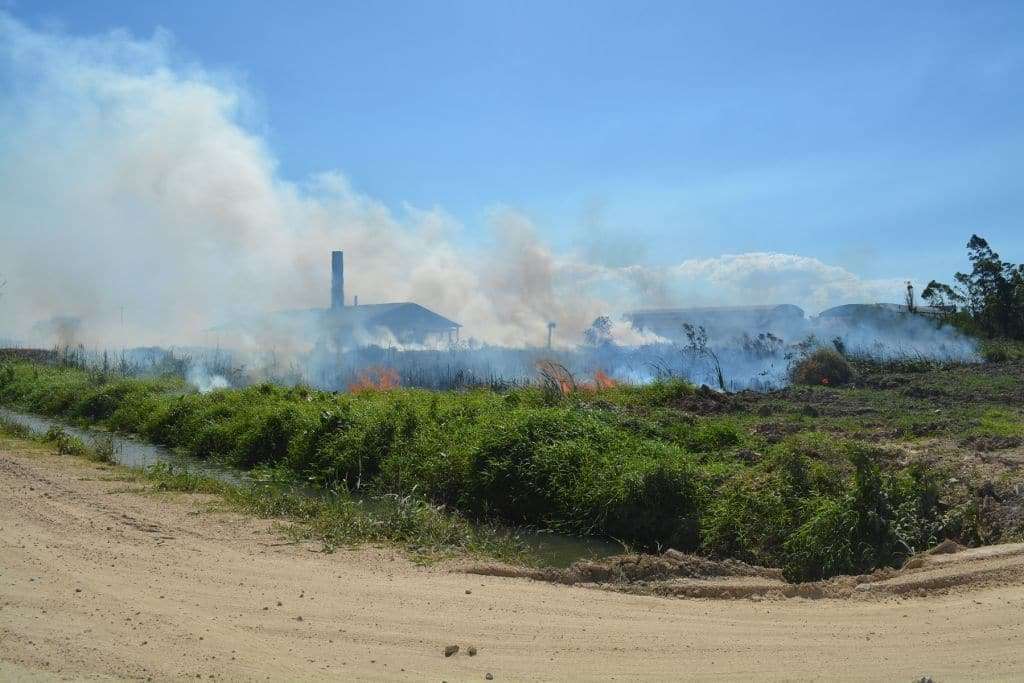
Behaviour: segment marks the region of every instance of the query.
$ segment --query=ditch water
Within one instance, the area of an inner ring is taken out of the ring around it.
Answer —
[[[81,439],[87,446],[95,447],[98,440],[112,439],[114,448],[113,458],[120,464],[133,468],[144,469],[158,463],[165,463],[187,469],[192,472],[234,484],[246,483],[250,479],[244,472],[204,461],[181,454],[167,448],[147,443],[101,430],[77,427],[56,419],[13,411],[0,406],[0,419],[25,427],[35,434],[43,435],[52,427],[59,427],[69,434]]]
[[[94,447],[98,440],[112,439],[114,450],[113,457],[120,465],[143,470],[157,463],[164,463],[231,484],[245,484],[252,481],[246,472],[195,458],[164,447],[143,442],[106,431],[74,426],[57,419],[9,410],[0,405],[0,419],[23,427],[38,435],[43,435],[52,427],[58,427],[83,441],[87,446]],[[526,529],[515,529],[514,531],[543,564],[553,567],[567,567],[577,560],[602,558],[623,553],[622,546],[605,539]],[[316,496],[321,494],[306,490],[306,494]]]

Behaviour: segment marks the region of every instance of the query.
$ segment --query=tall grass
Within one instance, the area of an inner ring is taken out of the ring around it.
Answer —
[[[647,551],[671,547],[784,567],[792,579],[808,579],[893,564],[949,533],[970,534],[962,528],[945,527],[934,492],[937,483],[914,469],[882,464],[882,455],[869,446],[824,440],[808,456],[796,442],[780,442],[754,463],[746,454],[754,439],[733,417],[703,418],[681,415],[672,406],[694,394],[692,387],[677,381],[563,393],[528,387],[499,392],[484,389],[439,393],[414,389],[334,394],[303,387],[283,387],[267,384],[198,394],[178,379],[105,379],[85,370],[9,362],[0,368],[0,403],[138,434],[149,440],[244,468],[270,468],[336,496],[339,507],[328,519],[268,487],[257,505],[290,506],[289,513],[321,527],[321,537],[346,538],[352,491],[387,502],[391,537],[405,524],[420,530],[436,523],[436,534],[462,535],[465,531],[449,527],[442,509],[476,520],[489,520],[614,538]]]

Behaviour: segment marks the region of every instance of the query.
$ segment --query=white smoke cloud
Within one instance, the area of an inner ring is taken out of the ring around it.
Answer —
[[[337,247],[347,251],[347,293],[366,303],[412,299],[464,324],[466,334],[497,344],[543,344],[549,319],[557,322],[556,336],[572,344],[595,316],[641,306],[712,303],[791,302],[814,310],[840,302],[898,299],[903,280],[865,282],[846,270],[806,257],[782,254],[744,254],[684,262],[675,267],[603,266],[572,254],[557,254],[543,242],[527,217],[507,207],[494,210],[489,227],[495,233],[495,247],[485,252],[460,247],[458,222],[439,208],[405,207],[398,213],[353,189],[343,174],[331,171],[298,183],[281,178],[265,141],[244,123],[250,117],[249,96],[235,79],[180,61],[166,33],[142,40],[119,31],[87,38],[32,30],[0,11],[0,270],[0,281],[8,280],[0,305],[0,337],[22,335],[37,321],[59,315],[82,316],[84,341],[95,344],[163,344],[201,341],[210,325],[267,310],[326,306],[329,286],[328,252]]]
[[[814,313],[838,302],[897,301],[905,285],[906,278],[866,280],[843,268],[826,264],[814,258],[789,254],[759,252],[723,256],[716,258],[688,260],[673,269],[673,275],[686,282],[704,282],[712,288],[719,300],[731,302],[738,301],[761,304],[784,302],[796,303]]]

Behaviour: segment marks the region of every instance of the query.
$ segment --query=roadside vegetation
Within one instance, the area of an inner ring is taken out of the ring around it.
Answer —
[[[256,470],[245,484],[234,484],[166,463],[158,463],[143,470],[117,466],[111,476],[120,480],[144,484],[151,493],[177,492],[212,495],[211,509],[232,511],[285,522],[280,528],[290,539],[312,541],[320,544],[325,552],[362,543],[386,543],[404,547],[415,560],[427,562],[457,554],[479,556],[520,564],[536,564],[537,560],[518,536],[507,529],[473,522],[454,512],[411,497],[386,496],[373,499],[357,498],[343,493],[327,496],[311,496],[301,490],[294,478],[287,473],[269,470]],[[22,425],[0,419],[0,447],[5,439],[39,443],[59,453],[114,466],[110,442],[103,440],[91,445],[57,427],[37,436]]]
[[[444,392],[391,387],[341,394],[268,384],[198,393],[179,378],[121,379],[106,373],[17,360],[0,364],[0,404],[127,433],[207,459],[253,470],[263,482],[290,481],[327,493],[330,504],[292,495],[273,485],[256,484],[244,493],[245,507],[260,514],[286,514],[318,538],[337,543],[370,539],[413,545],[478,549],[495,535],[474,535],[477,524],[499,523],[606,537],[643,552],[674,549],[783,568],[791,580],[808,580],[890,566],[949,537],[971,546],[1019,537],[1022,528],[1021,483],[1013,468],[994,466],[984,453],[1018,454],[1024,435],[1020,413],[1024,400],[1021,363],[942,365],[928,362],[879,364],[852,361],[847,381],[810,383],[777,392],[724,394],[671,379],[642,386],[606,385],[563,387],[557,381],[541,386]],[[166,471],[167,486],[184,487],[190,482]],[[391,501],[388,507],[369,510],[364,500]],[[491,548],[491,554],[511,556],[514,549]]]

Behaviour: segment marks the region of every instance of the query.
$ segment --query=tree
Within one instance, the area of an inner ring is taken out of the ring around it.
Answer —
[[[967,246],[972,268],[970,273],[956,273],[954,277],[956,284],[955,288],[933,280],[922,293],[922,298],[952,314],[962,309],[963,316],[954,320],[967,322],[969,327],[985,335],[1024,339],[1024,266],[1003,261],[984,239],[973,234]]]
[[[706,330],[703,326],[695,326],[689,323],[684,323],[682,327],[688,341],[685,352],[695,358],[702,357],[711,363],[719,387],[723,392],[727,390],[723,372],[719,358],[708,342],[708,336]]]
[[[958,304],[962,302],[962,299],[957,292],[948,285],[932,280],[922,292],[922,299],[926,300],[930,306],[940,309],[948,313],[955,313],[958,308]]]
[[[587,344],[591,346],[602,346],[611,343],[612,326],[613,324],[611,320],[608,316],[600,316],[594,320],[590,327],[584,331],[584,337]]]

